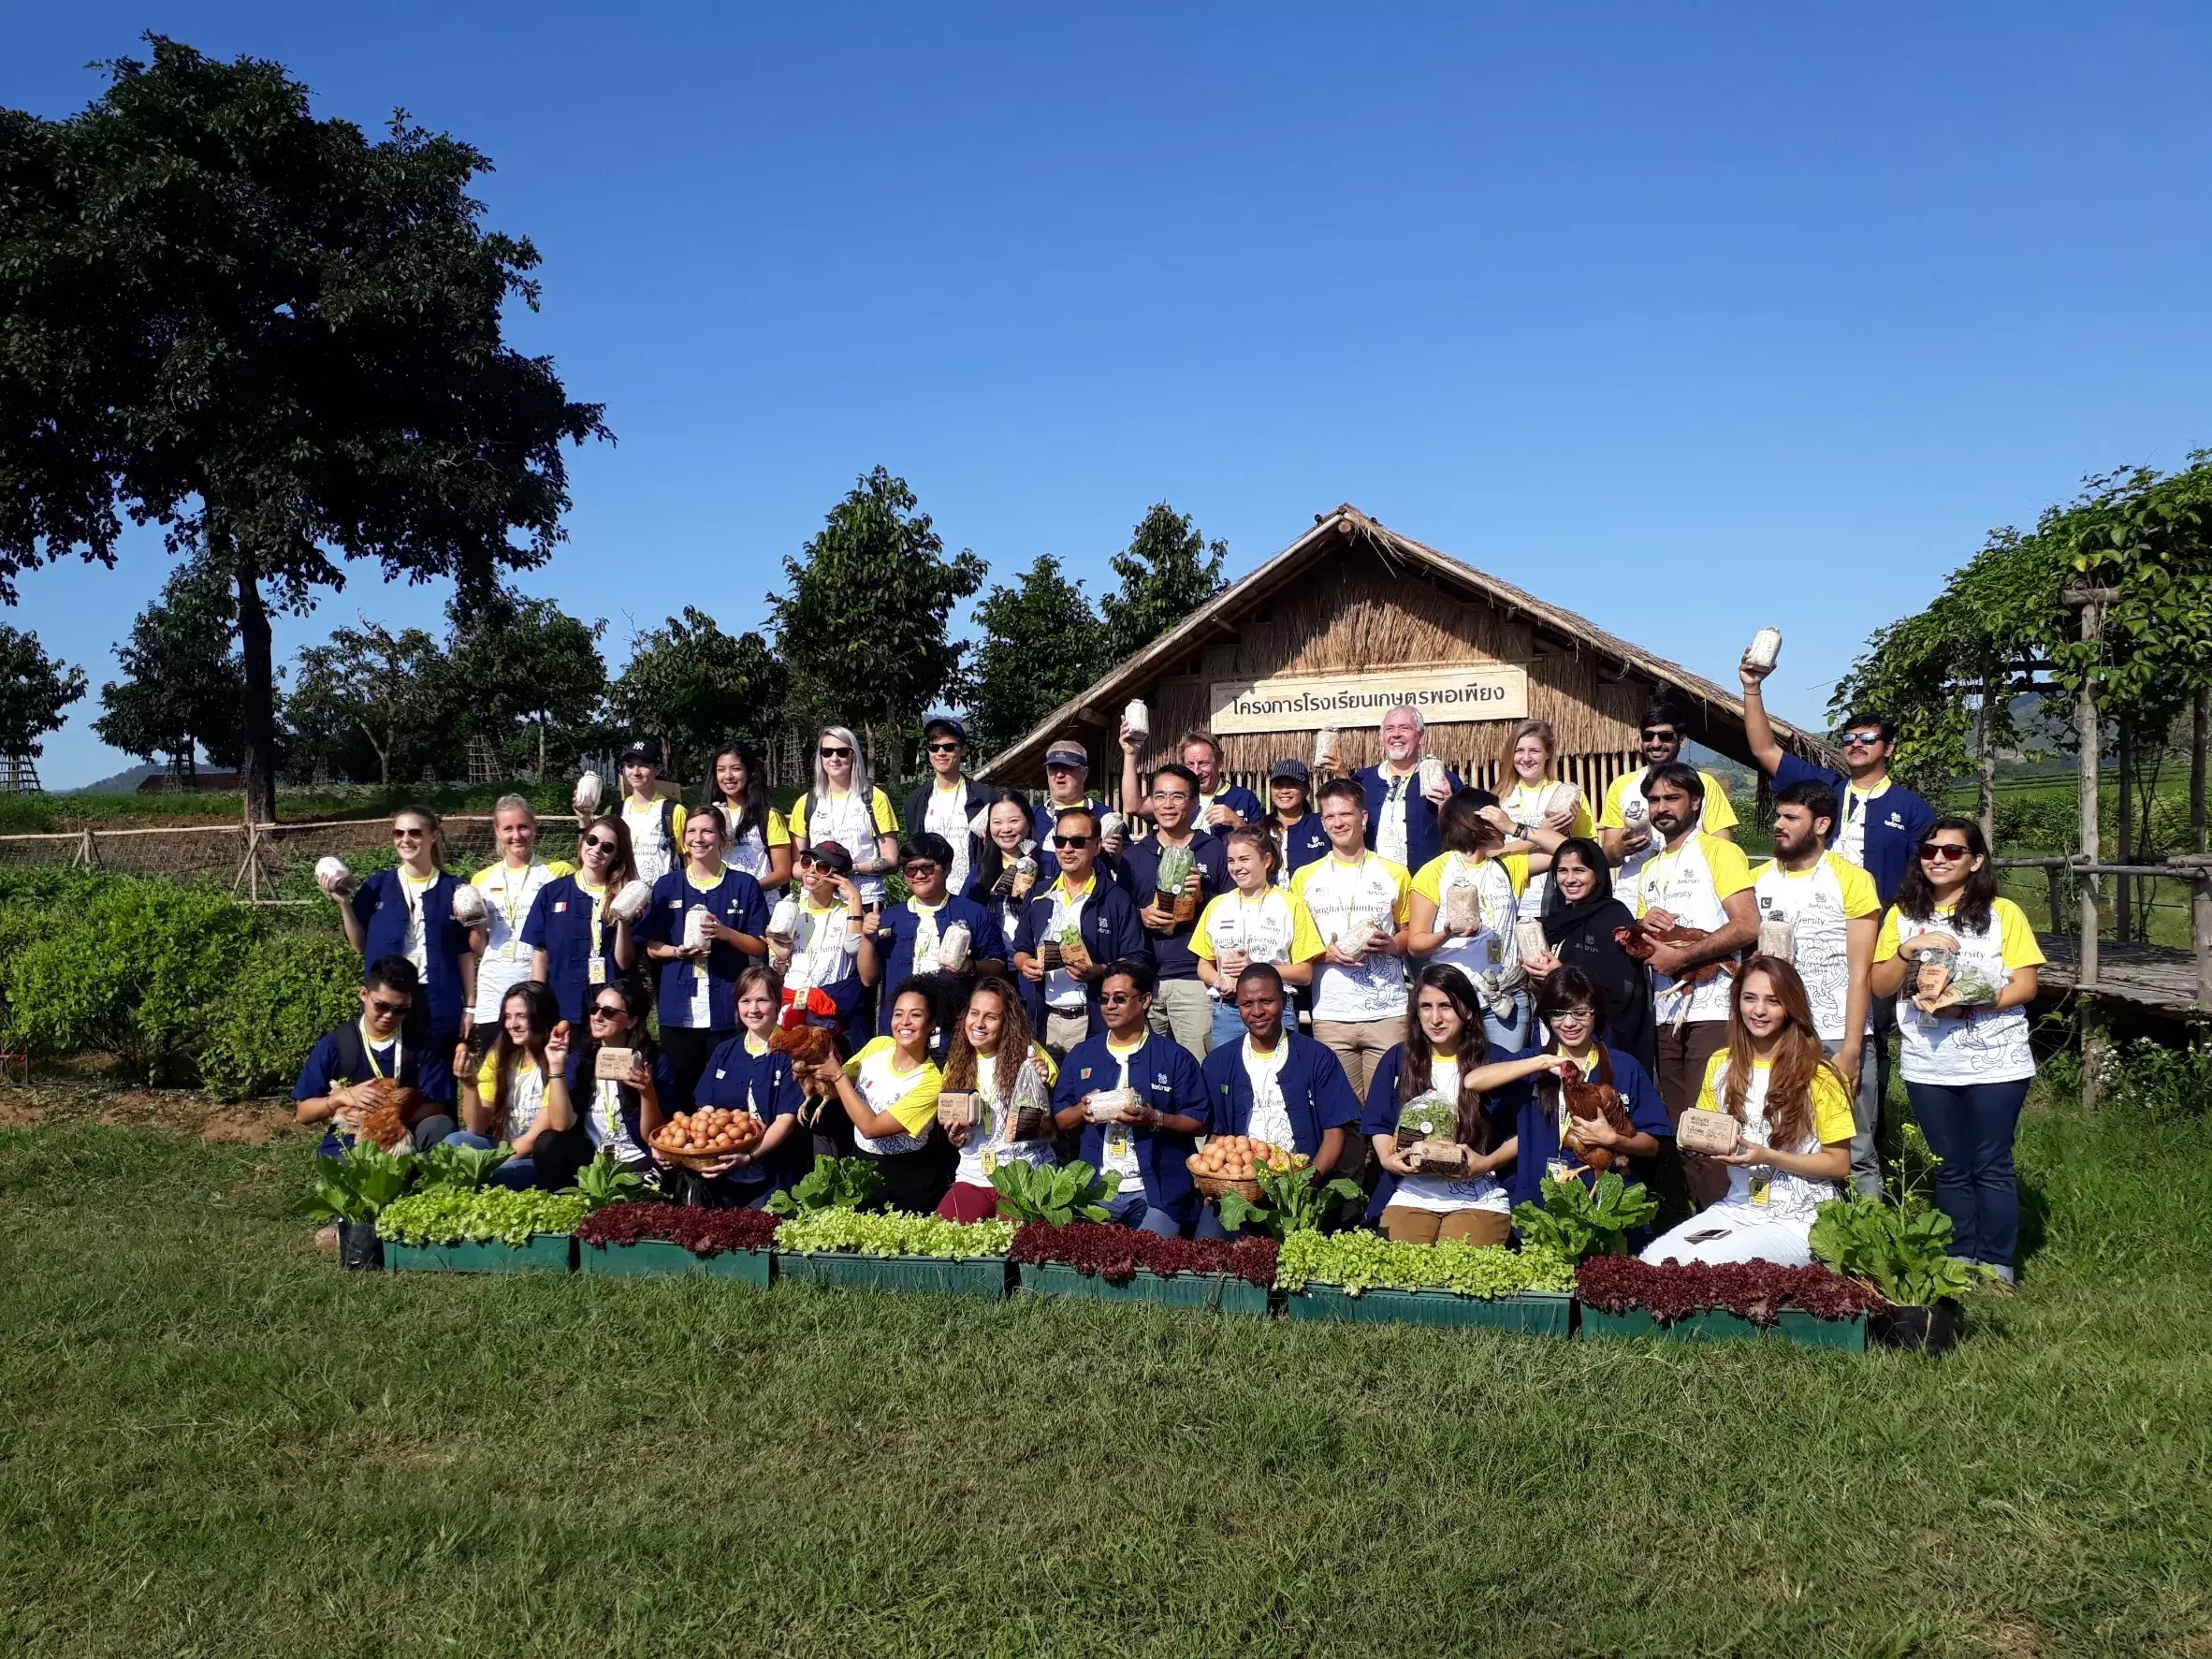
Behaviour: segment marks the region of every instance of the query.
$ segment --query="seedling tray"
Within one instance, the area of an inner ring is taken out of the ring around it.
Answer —
[[[567,1273],[575,1269],[575,1238],[566,1234],[539,1234],[518,1246],[498,1242],[414,1245],[385,1242],[385,1260],[388,1271],[477,1273]]]
[[[1572,1332],[1573,1297],[1564,1293],[1527,1292],[1494,1298],[1477,1298],[1444,1289],[1370,1288],[1354,1297],[1334,1285],[1312,1284],[1286,1297],[1286,1316],[1296,1322],[1401,1323],[1449,1329],[1480,1329],[1564,1338]]]
[[[1269,1289],[1232,1275],[1181,1273],[1163,1276],[1140,1267],[1131,1282],[1118,1284],[1063,1264],[1022,1264],[1018,1269],[1021,1293],[1060,1299],[1154,1304],[1211,1310],[1253,1317],[1265,1317],[1269,1310]]]
[[[1665,1325],[1637,1309],[1611,1315],[1584,1304],[1579,1308],[1579,1330],[1585,1336],[1644,1337],[1664,1341],[1699,1343],[1754,1340],[1772,1341],[1805,1346],[1863,1352],[1866,1346],[1866,1324],[1864,1315],[1842,1318],[1822,1318],[1797,1309],[1783,1309],[1776,1325],[1763,1326],[1725,1310],[1704,1309]]]
[[[577,1253],[579,1272],[589,1276],[717,1276],[765,1288],[771,1283],[773,1256],[769,1250],[726,1251],[705,1257],[669,1241],[645,1240],[633,1243],[604,1245],[579,1244]]]
[[[1011,1266],[1005,1258],[958,1259],[881,1257],[842,1252],[798,1253],[777,1252],[776,1275],[785,1283],[811,1283],[890,1292],[910,1292],[1001,1297],[1007,1292]]]

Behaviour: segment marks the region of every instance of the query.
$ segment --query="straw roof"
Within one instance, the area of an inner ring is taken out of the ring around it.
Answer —
[[[1114,668],[986,763],[981,775],[1004,781],[1041,774],[1043,751],[1051,739],[1079,726],[1114,730],[1120,702],[1180,673],[1204,648],[1237,635],[1237,618],[1313,572],[1322,561],[1360,547],[1372,551],[1384,564],[1478,600],[1596,663],[1608,677],[1642,682],[1673,694],[1690,711],[1693,738],[1744,764],[1753,764],[1742,729],[1743,706],[1738,693],[1599,627],[1584,618],[1387,527],[1347,502],[1317,517],[1313,530],[1193,612],[1186,620]],[[1833,754],[1824,740],[1775,718],[1773,729],[1783,746],[1805,758],[1833,764]]]

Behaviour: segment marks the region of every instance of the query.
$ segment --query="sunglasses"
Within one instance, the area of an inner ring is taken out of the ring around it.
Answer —
[[[1109,992],[1101,994],[1100,1000],[1101,1004],[1107,1006],[1117,1006],[1132,1003],[1139,999],[1139,994],[1132,992],[1124,992],[1118,993]]]
[[[589,1011],[591,1017],[598,1018],[613,1019],[626,1016],[628,1011],[626,1006],[618,1005],[613,1006],[596,1005]]]
[[[818,752],[819,756],[823,759],[843,758],[851,758],[853,753],[852,748],[848,747],[824,745],[819,748]]]
[[[392,1001],[371,997],[369,1005],[383,1015],[395,1018],[404,1016],[411,1009],[411,1001],[405,999]]]
[[[1851,732],[1842,735],[1839,740],[1843,747],[1873,747],[1879,745],[1884,739],[1879,732]]]
[[[935,862],[912,863],[902,867],[902,874],[909,880],[924,879],[938,874],[939,867]]]
[[[1086,836],[1073,836],[1055,835],[1051,839],[1052,845],[1058,849],[1074,849],[1087,846],[1093,837]]]
[[[962,746],[958,742],[953,741],[936,741],[927,745],[928,753],[956,753]]]
[[[1924,860],[1945,862],[1963,860],[1971,855],[1971,850],[1963,845],[1943,844],[1926,842],[1920,844],[1917,850],[1919,857]]]
[[[587,837],[582,843],[587,850],[597,850],[610,853],[618,850],[618,843],[614,839],[596,837]]]
[[[1643,741],[1670,742],[1679,740],[1680,734],[1676,730],[1668,728],[1644,728],[1640,734]]]
[[[392,837],[395,841],[423,838],[428,832],[420,829],[395,829],[392,833]]]

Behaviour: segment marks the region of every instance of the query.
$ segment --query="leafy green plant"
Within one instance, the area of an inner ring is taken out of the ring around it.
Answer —
[[[1960,1295],[1994,1275],[1989,1268],[1951,1256],[1954,1227],[1948,1216],[1909,1189],[1890,1198],[1856,1194],[1821,1205],[1810,1236],[1811,1250],[1819,1262],[1872,1286],[1894,1305],[1920,1307]]]
[[[1448,1240],[1430,1245],[1390,1241],[1370,1231],[1355,1230],[1329,1235],[1308,1230],[1284,1238],[1277,1262],[1276,1288],[1295,1292],[1313,1283],[1335,1286],[1353,1297],[1375,1288],[1447,1290],[1473,1297],[1492,1298],[1526,1292],[1565,1292],[1575,1288],[1573,1260],[1554,1249],[1529,1245],[1517,1252],[1499,1245],[1477,1245],[1465,1240]]]
[[[484,1187],[493,1171],[513,1156],[513,1145],[503,1142],[495,1147],[482,1148],[442,1142],[419,1156],[420,1184],[423,1189],[443,1188],[471,1193]]]
[[[1318,1230],[1332,1201],[1356,1200],[1361,1196],[1359,1186],[1345,1177],[1319,1184],[1310,1165],[1278,1171],[1262,1166],[1255,1169],[1254,1179],[1261,1190],[1263,1202],[1256,1204],[1234,1190],[1225,1191],[1218,1201],[1221,1225],[1233,1233],[1248,1226],[1271,1236],[1286,1240],[1293,1233]]]
[[[811,1171],[792,1188],[774,1194],[767,1208],[781,1217],[819,1211],[861,1209],[880,1200],[883,1189],[882,1178],[869,1159],[856,1158],[818,1160]]]
[[[492,1187],[472,1192],[444,1187],[410,1194],[387,1203],[377,1218],[378,1235],[386,1241],[411,1245],[495,1242],[519,1246],[537,1235],[572,1233],[589,1211],[583,1195]]]
[[[1001,1257],[1007,1253],[1016,1230],[1013,1222],[991,1220],[963,1225],[934,1215],[924,1216],[897,1213],[874,1214],[840,1209],[817,1209],[780,1222],[775,1238],[780,1251],[807,1254],[835,1252],[953,1259]]]
[[[206,1007],[193,1055],[204,1088],[219,1099],[239,1099],[288,1087],[313,1046],[326,1033],[357,1016],[361,959],[341,938],[274,929],[251,946],[226,992]]]
[[[623,1168],[604,1147],[595,1157],[579,1171],[573,1190],[585,1198],[589,1211],[595,1212],[613,1204],[635,1200],[645,1191],[646,1184],[641,1176]]]
[[[1659,1209],[1642,1184],[1627,1185],[1617,1172],[1608,1171],[1591,1188],[1577,1178],[1543,1180],[1541,1205],[1525,1201],[1513,1212],[1513,1222],[1525,1245],[1535,1245],[1576,1261],[1593,1254],[1624,1254],[1628,1231],[1651,1222]]]
[[[382,1210],[404,1195],[413,1175],[414,1157],[409,1153],[386,1153],[373,1142],[361,1139],[339,1156],[321,1154],[315,1158],[316,1182],[303,1206],[305,1213],[313,1219],[360,1224],[377,1219]]]
[[[1017,1160],[1002,1163],[993,1171],[992,1182],[999,1195],[1001,1214],[1018,1223],[1039,1221],[1060,1227],[1074,1221],[1105,1222],[1108,1216],[1107,1205],[1118,1193],[1122,1177],[1116,1172],[1102,1173],[1080,1160],[1057,1168]]]

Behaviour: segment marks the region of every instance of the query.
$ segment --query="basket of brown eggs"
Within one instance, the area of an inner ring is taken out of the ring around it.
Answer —
[[[747,1111],[707,1106],[691,1113],[677,1112],[651,1139],[652,1148],[663,1160],[696,1171],[756,1149],[764,1134],[764,1128]]]
[[[1262,1170],[1279,1173],[1304,1167],[1310,1160],[1304,1156],[1248,1136],[1222,1135],[1210,1138],[1203,1149],[1188,1157],[1186,1165],[1199,1189],[1206,1198],[1216,1201],[1226,1193],[1234,1191],[1252,1202],[1259,1202],[1262,1195],[1257,1175]]]

